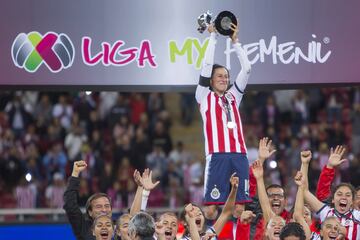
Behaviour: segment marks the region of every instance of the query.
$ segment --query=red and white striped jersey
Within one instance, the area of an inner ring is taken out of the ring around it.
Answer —
[[[241,119],[238,107],[241,100],[242,94],[233,94],[232,92],[238,90],[234,89],[231,89],[225,94],[230,107],[231,120],[236,124],[232,129],[227,126],[228,120],[227,115],[223,101],[216,93],[209,89],[206,91],[202,91],[203,96],[200,99],[199,105],[201,114],[203,121],[203,128],[205,139],[205,151],[206,155],[214,153],[230,152],[239,153],[246,153],[247,151],[245,144]],[[231,87],[235,89],[235,86]]]
[[[348,212],[344,214],[342,214],[338,213],[335,209],[327,205],[324,205],[317,213],[319,216],[322,223],[327,217],[331,217],[332,216],[337,217],[342,226],[346,227],[347,233],[347,238],[350,240],[359,240],[360,238],[360,211],[355,209],[353,209]]]

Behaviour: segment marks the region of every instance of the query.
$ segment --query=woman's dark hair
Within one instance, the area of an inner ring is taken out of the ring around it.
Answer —
[[[352,196],[353,201],[355,197],[355,189],[352,184],[348,183],[341,183],[339,184],[335,187],[333,189],[331,195],[331,200],[335,199],[334,198],[334,196],[337,190],[341,187],[347,187],[351,190]]]
[[[216,69],[221,68],[227,69],[226,70],[228,74],[229,79],[230,79],[230,75],[229,71],[225,66],[218,64],[214,64],[212,68],[211,76],[211,80],[212,79]]]
[[[299,237],[300,240],[306,240],[306,237],[305,232],[303,228],[299,223],[295,222],[290,222],[283,227],[280,233],[280,240],[284,240],[287,237],[292,236]]]

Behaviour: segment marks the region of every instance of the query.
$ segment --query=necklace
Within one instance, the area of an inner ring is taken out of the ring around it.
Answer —
[[[236,126],[235,122],[233,121],[232,120],[231,113],[231,109],[230,104],[227,98],[226,96],[225,98],[225,93],[224,95],[220,97],[220,98],[222,102],[223,110],[224,108],[227,118],[227,128],[232,129]]]

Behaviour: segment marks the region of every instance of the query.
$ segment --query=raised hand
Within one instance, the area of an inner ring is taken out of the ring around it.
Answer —
[[[305,164],[308,164],[310,161],[312,157],[312,154],[310,150],[305,150],[307,151],[301,151],[301,162]]]
[[[186,216],[190,218],[194,218],[195,216],[194,208],[192,204],[190,203],[186,205],[185,208]]]
[[[165,227],[162,223],[161,221],[157,222],[155,224],[155,231],[157,235],[158,239],[163,240],[161,239],[165,239]]]
[[[346,238],[346,234],[347,232],[345,227],[339,224],[339,234],[336,238],[336,240],[345,240]]]
[[[245,211],[243,211],[240,217],[240,219],[241,223],[246,224],[250,224],[253,218],[257,216],[251,211],[247,210]]]
[[[263,137],[265,138],[260,139],[259,143],[258,154],[259,155],[258,158],[261,162],[263,164],[265,160],[275,153],[276,151],[274,148],[272,151],[272,144],[271,146],[272,141],[267,137]]]
[[[201,240],[209,240],[217,236],[215,235],[217,234],[210,232],[206,232],[204,236],[201,237]]]
[[[233,32],[233,33],[230,37],[233,43],[237,43],[239,41],[238,38],[238,33],[239,29],[238,31],[238,26],[233,23],[232,22],[230,28]]]
[[[81,160],[82,161],[75,161],[73,167],[72,176],[74,177],[78,177],[81,172],[86,169],[87,165],[85,161]]]
[[[216,29],[213,23],[208,26],[208,31],[209,33],[216,32]]]
[[[253,173],[256,179],[264,178],[263,177],[263,171],[264,173],[263,167],[263,163],[262,165],[261,161],[257,160],[252,164],[252,167]]]
[[[296,184],[296,185],[300,186],[304,185],[305,181],[304,177],[302,173],[303,172],[298,171],[295,177],[294,176],[294,180]]]
[[[141,183],[144,189],[149,191],[155,188],[160,182],[161,181],[155,181],[157,182],[153,183],[152,178],[152,171],[148,170],[150,169],[145,169],[141,179]]]
[[[333,168],[338,166],[347,160],[348,159],[342,159],[343,156],[346,150],[346,148],[338,145],[338,147],[337,145],[334,151],[331,147],[330,154],[327,165],[328,168]]]
[[[140,187],[142,187],[142,178],[140,172],[137,170],[135,170],[133,176],[135,183]]]
[[[234,187],[237,188],[239,184],[239,178],[235,176],[236,174],[236,172],[235,172],[231,175],[230,180],[230,182],[233,189]]]

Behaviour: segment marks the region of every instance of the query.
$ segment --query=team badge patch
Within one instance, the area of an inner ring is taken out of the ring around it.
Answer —
[[[210,194],[211,198],[215,199],[215,200],[220,198],[220,192],[218,188],[217,188],[215,184],[214,187],[211,192]]]
[[[232,102],[234,99],[231,93],[227,92],[225,94],[226,99],[230,102]]]

